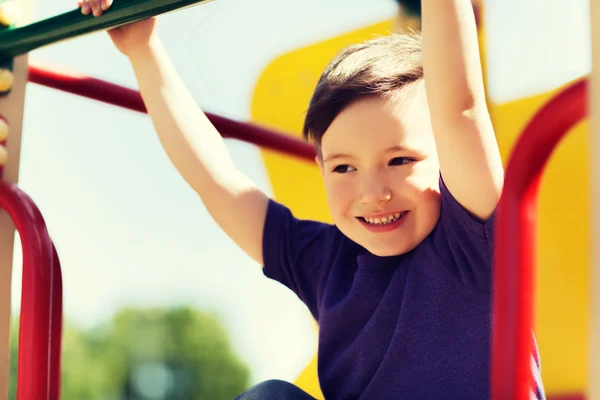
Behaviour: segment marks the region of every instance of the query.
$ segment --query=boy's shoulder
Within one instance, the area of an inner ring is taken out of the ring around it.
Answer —
[[[440,231],[444,234],[456,234],[467,241],[473,240],[478,241],[489,241],[493,239],[496,211],[495,209],[488,219],[482,220],[474,216],[459,203],[450,191],[446,185],[443,178],[440,173],[439,183],[441,208],[440,211],[440,217],[435,227],[434,231]]]
[[[425,250],[434,253],[453,274],[461,284],[478,291],[489,291],[491,286],[493,251],[494,231],[496,211],[486,220],[482,221],[470,214],[453,196],[440,175],[440,217],[434,229],[427,239],[420,246]]]
[[[334,225],[318,221],[296,218],[288,207],[270,199],[267,211],[263,236],[263,273],[269,278],[276,280],[293,291],[307,306],[315,318],[319,319],[320,305],[328,282],[336,286],[340,280],[335,277],[330,279],[332,270],[345,274],[340,281],[346,281],[348,277],[347,272],[352,269],[349,264],[356,264],[356,246]]]
[[[308,219],[302,219],[295,216],[290,208],[270,198],[265,222],[263,238],[265,252],[281,250],[282,240],[285,247],[296,252],[297,258],[310,258],[314,260],[319,257],[325,260],[331,259],[343,249],[353,248],[353,245],[348,246],[348,242],[352,243],[335,225],[320,221]]]

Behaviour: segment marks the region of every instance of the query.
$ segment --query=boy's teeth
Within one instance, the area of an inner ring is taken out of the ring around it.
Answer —
[[[403,212],[401,213],[396,213],[392,215],[380,218],[376,218],[364,217],[365,221],[371,224],[388,224],[394,222],[398,219],[405,213]]]

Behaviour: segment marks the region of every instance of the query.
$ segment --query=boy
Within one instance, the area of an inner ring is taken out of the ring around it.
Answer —
[[[155,32],[155,18],[109,31],[115,46],[130,59],[143,97],[165,151],[184,178],[194,188],[217,223],[250,256],[262,265],[265,275],[289,287],[305,303],[319,323],[319,380],[326,399],[486,399],[489,395],[492,270],[492,242],[494,215],[503,184],[503,169],[486,103],[471,0],[422,0],[423,39],[417,35],[392,35],[346,49],[329,65],[319,81],[305,118],[304,135],[315,143],[334,225],[295,219],[287,208],[266,197],[232,164],[221,136],[198,108],[177,75]],[[242,394],[238,399],[305,399],[311,397],[291,384],[271,380]],[[82,0],[82,13],[98,15],[111,6],[107,0]],[[544,398],[537,362],[531,365],[537,384],[531,391],[536,398]]]

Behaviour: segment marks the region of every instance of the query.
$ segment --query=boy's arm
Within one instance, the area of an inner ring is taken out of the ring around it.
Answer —
[[[141,94],[165,151],[174,165],[186,181],[199,195],[208,211],[221,228],[250,256],[262,265],[263,261],[262,248],[262,238],[268,203],[268,197],[234,166],[221,135],[198,106],[182,82],[157,36],[154,36],[147,45],[128,55],[136,76]]]
[[[449,190],[459,203],[476,217],[487,220],[497,205],[503,185],[503,167],[486,102],[474,12],[470,0],[422,0],[423,56],[425,83],[431,118],[442,176]]]

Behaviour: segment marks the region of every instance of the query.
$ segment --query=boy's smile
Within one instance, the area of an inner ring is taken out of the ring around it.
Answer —
[[[373,215],[369,215],[362,217],[356,217],[365,227],[367,229],[373,232],[388,232],[393,230],[399,227],[405,219],[409,211],[407,210],[401,212],[387,213],[382,213]]]
[[[329,207],[335,224],[349,238],[376,255],[387,256],[402,254],[414,248],[431,232],[439,217],[439,167],[425,94],[421,84],[416,84],[412,87],[404,89],[391,100],[377,97],[367,97],[355,101],[339,113],[323,136],[321,141],[322,159],[318,161],[322,169]]]

